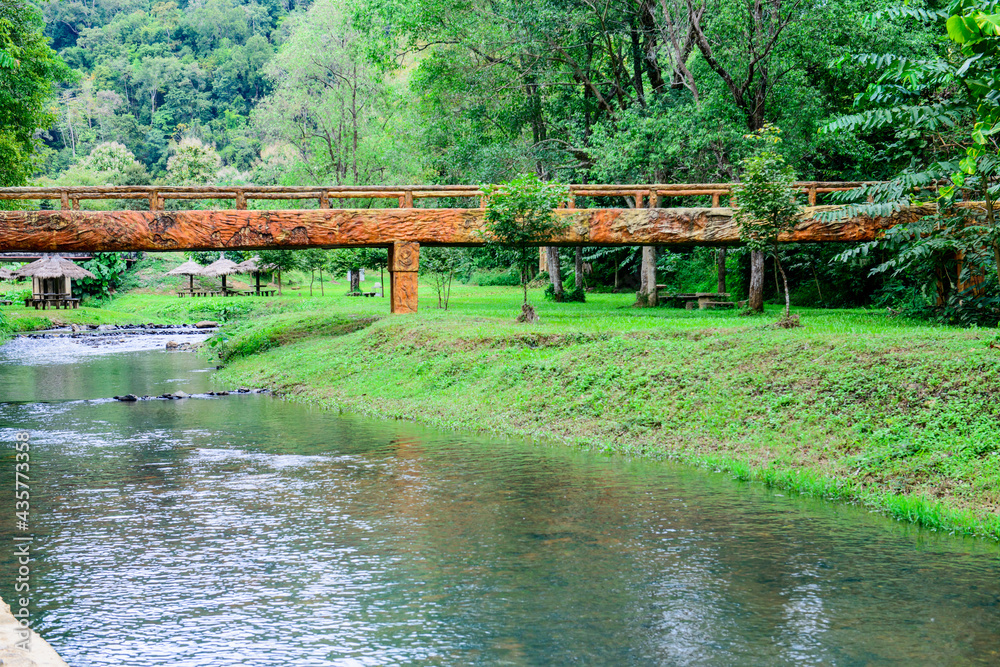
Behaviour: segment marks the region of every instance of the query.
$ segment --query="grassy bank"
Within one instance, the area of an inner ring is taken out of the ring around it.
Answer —
[[[529,326],[512,323],[518,302],[515,289],[458,287],[451,312],[435,310],[431,299],[423,300],[417,316],[385,317],[385,301],[374,299],[286,299],[259,306],[254,315],[229,327],[223,336],[229,363],[218,379],[226,384],[269,385],[288,397],[336,409],[411,420],[444,427],[556,440],[633,455],[676,459],[799,492],[861,502],[893,516],[938,529],[1000,538],[1000,357],[994,332],[945,328],[887,318],[883,313],[856,311],[800,311],[806,327],[781,331],[768,326],[775,314],[750,319],[734,313],[631,309],[628,295],[592,295],[587,304],[540,304],[541,324]]]

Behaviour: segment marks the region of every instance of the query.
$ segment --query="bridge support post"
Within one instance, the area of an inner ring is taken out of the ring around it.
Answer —
[[[397,242],[389,246],[388,269],[390,273],[391,305],[391,312],[395,314],[412,313],[417,313],[419,254],[419,244],[414,242]]]

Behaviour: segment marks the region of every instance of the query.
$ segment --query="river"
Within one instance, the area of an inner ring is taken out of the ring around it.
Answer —
[[[688,468],[531,443],[483,438],[331,413],[259,394],[121,403],[108,398],[118,394],[156,395],[176,390],[198,395],[211,389],[209,362],[195,353],[163,351],[165,337],[140,336],[91,344],[72,339],[16,340],[0,348],[0,439],[5,442],[0,484],[13,489],[13,436],[22,429],[31,432],[33,626],[75,667],[359,665],[410,664],[608,665],[1000,664],[1000,561],[996,544],[938,534],[893,522],[851,506],[795,497]],[[9,546],[0,552],[5,600],[13,599],[14,556]],[[3,544],[12,544],[13,512],[7,503],[0,521]]]

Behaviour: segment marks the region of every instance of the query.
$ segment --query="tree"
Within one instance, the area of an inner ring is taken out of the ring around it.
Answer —
[[[257,253],[260,258],[260,267],[266,269],[272,270],[277,272],[278,295],[282,295],[282,280],[281,276],[282,272],[292,270],[298,267],[299,261],[296,251],[290,250],[262,250]]]
[[[872,14],[867,21],[907,20],[932,26],[942,36],[946,34],[951,42],[937,52],[918,57],[889,53],[856,54],[851,58],[878,75],[855,99],[857,113],[839,117],[822,128],[826,133],[857,132],[890,132],[894,140],[886,154],[902,169],[890,180],[856,189],[840,198],[848,205],[824,217],[890,214],[907,205],[936,202],[938,214],[892,228],[878,241],[858,245],[840,256],[842,260],[870,268],[871,274],[887,274],[918,287],[931,310],[949,321],[995,324],[1000,320],[1000,223],[995,212],[1000,191],[1000,76],[1000,22],[995,3],[988,0],[960,0],[951,3],[947,9],[920,9],[901,4]],[[980,200],[983,206],[970,206],[965,202]],[[879,254],[883,261],[871,261]]]
[[[172,184],[179,185],[205,185],[214,179],[221,165],[221,161],[215,149],[196,138],[190,137],[182,139],[174,146],[172,155],[168,161],[167,170],[168,181]]]
[[[340,273],[350,272],[351,282],[349,288],[350,293],[360,292],[360,268],[379,268],[380,272],[387,266],[388,258],[388,250],[381,248],[350,248],[337,250],[330,253],[329,265],[331,270]]]
[[[296,168],[308,181],[358,184],[409,181],[419,173],[419,151],[406,149],[406,143],[419,134],[415,125],[410,127],[409,106],[365,54],[365,45],[354,28],[341,0],[317,0],[309,9],[290,20],[290,35],[268,70],[268,76],[274,85],[274,92],[259,105],[253,115],[255,127],[270,141],[294,146],[297,155]]]
[[[47,128],[55,119],[46,107],[51,97],[53,83],[67,79],[69,74],[67,68],[50,47],[42,31],[42,20],[38,11],[28,0],[4,0],[0,5],[0,186],[17,186],[25,184],[32,171],[32,160],[39,148],[35,136],[37,130]]]
[[[794,187],[795,172],[775,149],[781,141],[779,128],[766,124],[752,136],[757,148],[753,155],[742,160],[742,180],[732,188],[737,204],[734,216],[739,227],[741,237],[752,251],[771,251],[783,280],[785,301],[784,322],[790,322],[790,296],[787,275],[780,259],[777,246],[779,234],[793,229],[800,212],[800,207],[796,202],[798,194]]]
[[[448,309],[451,287],[455,273],[467,259],[467,253],[463,248],[429,246],[421,248],[420,271],[426,275],[429,275],[437,293],[438,301],[438,308]]]
[[[519,272],[523,295],[522,311],[517,321],[533,322],[538,320],[533,308],[528,302],[527,284],[535,261],[534,247],[539,245],[564,229],[566,225],[557,219],[554,210],[568,198],[568,186],[553,182],[544,182],[534,173],[528,173],[502,184],[481,186],[487,197],[485,220],[485,238],[487,243],[514,249],[516,253],[516,267]]]
[[[310,248],[299,252],[299,262],[301,267],[310,272],[310,296],[313,296],[313,287],[315,274],[316,270],[320,272],[320,285],[321,295],[323,295],[322,272],[325,267],[329,265],[330,259],[328,251],[320,248]]]

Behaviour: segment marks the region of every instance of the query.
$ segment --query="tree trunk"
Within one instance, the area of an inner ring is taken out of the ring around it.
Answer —
[[[323,273],[322,269],[319,269],[319,280],[320,284],[321,296],[325,296],[324,292],[323,281]]]
[[[559,253],[558,247],[552,246],[547,248],[547,266],[555,298],[555,301],[563,301],[563,289],[560,266]]]
[[[790,312],[790,295],[786,273],[778,258],[777,252],[775,252],[775,262],[782,278],[784,290],[785,302],[785,308],[784,319],[788,320]]]
[[[314,269],[310,269],[310,297],[314,296],[313,295],[313,287],[315,275],[315,271]]]
[[[642,260],[640,274],[640,290],[637,296],[637,305],[641,307],[654,307],[658,304],[658,300],[656,284],[657,280],[656,271],[656,246],[643,246],[642,251]]]
[[[352,268],[350,271],[350,292],[354,293],[360,291],[360,268]]]
[[[574,268],[575,272],[575,288],[578,290],[582,289],[583,285],[583,271],[582,248],[578,246],[575,250],[575,264]]]
[[[282,285],[281,272],[280,267],[277,272],[278,290],[279,296],[283,296],[282,289]]]
[[[748,305],[750,309],[755,312],[763,312],[763,290],[764,256],[763,251],[751,251],[751,270]]]
[[[726,293],[726,259],[727,251],[724,247],[718,249],[716,253],[717,271],[717,293]]]
[[[818,276],[815,263],[813,263],[812,267],[812,271],[814,275],[814,280],[816,284],[817,288],[818,296],[821,307],[825,305],[821,289],[821,285]]]

